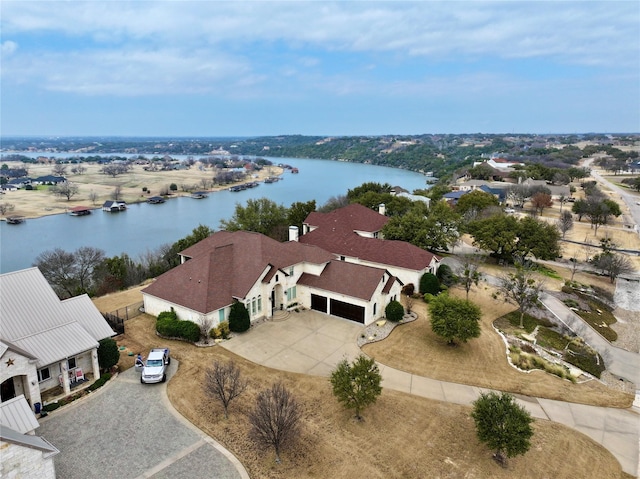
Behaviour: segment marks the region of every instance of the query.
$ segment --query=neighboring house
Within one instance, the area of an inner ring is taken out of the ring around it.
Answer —
[[[301,306],[367,324],[383,317],[385,307],[390,301],[399,299],[403,283],[387,270],[363,265],[350,264],[336,260],[333,254],[318,247],[294,241],[282,243],[257,233],[242,231],[219,231],[180,253],[182,264],[157,278],[155,282],[142,291],[146,313],[155,315],[173,308],[180,319],[198,322],[205,316],[215,324],[228,320],[231,305],[236,301],[242,302],[248,310],[251,321],[272,316],[279,310]]]
[[[311,212],[303,223],[303,235],[298,238],[301,243],[314,245],[331,252],[342,261],[378,268],[383,268],[399,279],[404,284],[413,284],[418,287],[422,275],[428,272],[435,274],[440,263],[440,257],[407,242],[392,240],[383,240],[381,230],[390,218],[358,204],[351,204],[328,213]],[[296,240],[295,234],[289,239]]]
[[[55,185],[66,182],[67,181],[65,177],[52,175],[46,175],[37,178],[32,181],[33,184],[42,185],[46,185],[50,184]]]
[[[33,184],[32,183],[32,179],[27,177],[23,177],[21,178],[16,178],[10,179],[7,183],[7,185],[12,185],[19,189],[23,188],[27,185]]]
[[[472,190],[455,190],[457,191],[452,191],[447,193],[443,195],[443,199],[449,204],[452,206],[456,206],[459,199],[463,196],[471,191]]]
[[[108,212],[117,212],[124,211],[127,209],[127,205],[124,201],[108,200],[102,205],[102,210]]]
[[[558,186],[549,184],[544,180],[534,180],[529,178],[521,183],[527,186],[542,186],[550,190],[552,199],[558,200],[562,197],[568,198],[571,196],[570,187],[566,185]]]
[[[89,375],[94,381],[100,377],[97,355],[98,341],[115,334],[86,294],[61,301],[38,269],[31,268],[0,275],[0,315],[2,327],[0,333],[0,398],[2,402],[23,394],[34,410],[42,403],[41,393],[61,385],[65,395],[70,393],[71,385],[79,375]]]
[[[0,463],[0,477],[14,478],[13,477],[40,479],[56,479],[53,457],[60,451],[45,439],[35,435],[35,430],[40,426],[24,396],[21,395],[0,404],[0,455],[2,459]]]
[[[0,186],[0,188],[4,191],[16,191],[20,188],[16,185],[7,183]]]

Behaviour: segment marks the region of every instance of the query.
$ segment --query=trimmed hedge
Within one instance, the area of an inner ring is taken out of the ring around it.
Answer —
[[[429,293],[435,295],[439,294],[440,290],[440,283],[438,279],[434,274],[430,273],[424,273],[420,279],[420,292],[424,294]]]
[[[235,332],[243,332],[248,330],[251,325],[250,320],[249,313],[243,303],[236,301],[231,305],[229,317],[229,327],[230,331]]]
[[[200,328],[195,322],[173,319],[165,317],[161,320],[159,315],[156,325],[157,332],[161,335],[167,337],[184,339],[191,342],[197,342],[200,338]]]

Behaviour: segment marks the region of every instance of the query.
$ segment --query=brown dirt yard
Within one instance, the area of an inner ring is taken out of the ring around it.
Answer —
[[[442,477],[457,478],[543,478],[628,478],[612,455],[589,438],[560,425],[546,421],[535,421],[531,450],[526,455],[511,459],[507,469],[502,469],[491,458],[491,451],[478,441],[468,407],[434,401],[384,389],[377,403],[363,411],[364,421],[358,422],[333,399],[329,380],[270,369],[245,360],[220,347],[199,348],[183,342],[163,340],[155,335],[153,316],[142,315],[126,322],[126,334],[116,339],[131,352],[146,351],[153,347],[168,346],[180,364],[179,370],[168,384],[169,399],[177,410],[198,427],[221,443],[240,459],[252,478],[322,478],[331,477],[410,478]],[[253,406],[258,392],[277,381],[282,381],[293,393],[303,409],[303,425],[299,440],[282,453],[282,464],[275,464],[273,451],[260,449],[248,437],[249,429],[246,417]],[[432,363],[423,360],[427,354],[438,373],[453,379],[466,376],[462,372],[471,361],[471,352],[466,350],[473,342],[460,348],[432,347],[417,329],[412,340],[410,327],[422,328],[427,322],[423,315],[419,320],[395,329],[389,338],[373,346],[387,351],[387,357],[375,356],[381,363],[394,356],[405,358],[403,369],[409,365],[419,371],[432,371]],[[201,387],[205,370],[215,360],[235,362],[249,381],[249,389],[230,405],[230,419],[224,419],[223,409],[218,402],[205,397]],[[517,385],[516,375],[521,374],[520,385],[533,382],[532,391],[571,391],[577,397],[587,390],[582,386],[542,379],[512,371],[515,376],[507,380]],[[488,380],[491,375],[501,376],[505,349],[492,346],[495,355],[484,354],[470,374],[478,373]],[[127,291],[124,297],[114,294],[95,300],[101,310],[113,310],[139,300],[138,292]],[[462,367],[453,368],[446,355],[461,352],[467,357]],[[133,359],[122,353],[123,367],[130,367]],[[416,363],[411,365],[411,354],[405,354],[405,347],[415,351]],[[592,390],[586,396],[598,398],[598,390]],[[258,328],[247,334],[260,334]],[[483,331],[486,337],[498,335]],[[369,345],[366,354],[373,354]],[[619,403],[626,403],[621,395]],[[437,350],[443,355],[439,360]]]
[[[47,215],[63,213],[74,206],[101,207],[104,202],[111,199],[116,186],[122,187],[122,200],[128,203],[143,202],[149,197],[159,195],[162,189],[168,189],[171,183],[175,183],[179,188],[173,195],[189,195],[182,189],[183,185],[194,190],[203,190],[214,191],[224,188],[218,186],[211,188],[209,184],[206,189],[202,184],[203,179],[210,183],[216,171],[210,168],[200,170],[197,163],[189,169],[166,171],[145,171],[142,165],[134,165],[133,170],[125,174],[112,177],[99,172],[103,165],[91,163],[82,163],[87,171],[80,175],[69,173],[72,165],[68,165],[67,179],[79,187],[79,193],[69,201],[65,198],[51,194],[48,186],[38,186],[37,190],[29,191],[25,190],[11,191],[3,195],[0,202],[14,204],[15,210],[8,212],[6,216],[18,215],[28,218],[35,218]],[[30,163],[21,165],[28,169],[30,178],[52,174],[52,165]],[[254,173],[256,177],[249,177],[245,181],[260,181],[269,176],[275,176],[282,173],[282,168],[271,166]],[[95,202],[90,199],[91,191],[97,195]],[[148,193],[143,193],[142,187],[148,187]]]

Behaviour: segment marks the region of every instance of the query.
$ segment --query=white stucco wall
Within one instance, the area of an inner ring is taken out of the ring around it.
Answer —
[[[0,462],[0,477],[4,479],[11,479],[15,478],[28,479],[56,479],[53,457],[45,458],[42,451],[18,445],[0,441],[0,456],[2,459]]]

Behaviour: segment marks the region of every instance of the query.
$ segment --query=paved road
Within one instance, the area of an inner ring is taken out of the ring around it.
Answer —
[[[362,325],[311,311],[301,313],[293,313],[283,322],[266,322],[243,334],[221,344],[227,349],[256,363],[279,369],[313,375],[328,376],[337,363],[344,358],[351,360],[361,352],[355,345],[358,336],[362,331]],[[640,409],[621,409],[590,406],[519,395],[516,399],[535,417],[560,423],[585,434],[606,448],[617,458],[626,473],[638,475],[640,428]],[[384,387],[431,399],[469,406],[481,393],[489,390],[477,387],[441,381],[415,375],[379,364]]]
[[[199,479],[205,477],[215,477],[221,479],[248,479],[248,475],[237,459],[208,436],[197,429],[181,416],[169,403],[166,393],[166,384],[141,385],[138,374],[131,368],[86,397],[40,420],[41,427],[36,431],[53,443],[62,452],[54,458],[57,477],[66,479],[107,478],[164,478]],[[173,360],[169,370],[169,377],[177,370],[177,361]]]

